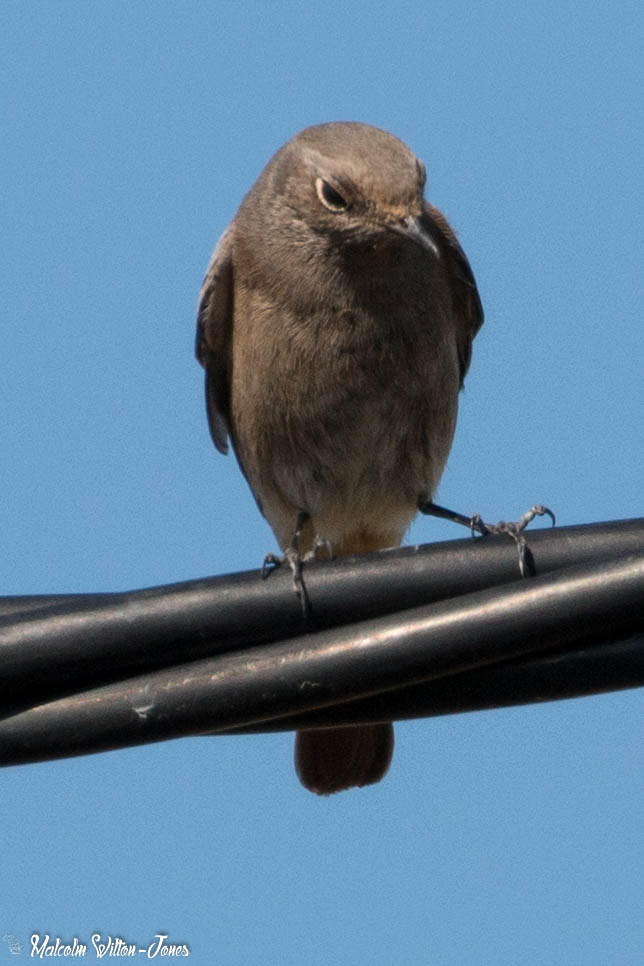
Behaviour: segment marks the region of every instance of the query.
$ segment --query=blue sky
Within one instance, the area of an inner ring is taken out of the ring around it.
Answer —
[[[537,500],[551,505],[562,525],[642,515],[643,438],[642,211],[642,6],[633,2],[450,2],[357,3],[26,2],[7,0],[0,11],[2,278],[1,474],[4,594],[117,590],[254,568],[275,544],[232,458],[219,457],[208,438],[199,368],[193,357],[194,310],[201,278],[215,242],[269,156],[299,128],[325,120],[356,119],[379,125],[404,138],[427,163],[429,198],[449,216],[470,259],[487,313],[462,399],[457,434],[439,494],[442,503],[492,519],[515,517]],[[321,801],[302,790],[293,774],[290,735],[191,739],[73,760],[8,769],[2,773],[0,931],[28,941],[33,932],[88,941],[94,931],[147,946],[159,931],[188,946],[196,964],[430,964],[434,966],[631,965],[643,959],[641,691],[601,697],[399,725],[391,774],[378,786]],[[422,519],[408,537],[417,542],[462,537],[447,523]],[[13,958],[0,940],[0,963]]]

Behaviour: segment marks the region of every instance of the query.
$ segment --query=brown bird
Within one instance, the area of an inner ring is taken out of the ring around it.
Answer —
[[[298,578],[301,556],[324,542],[336,556],[397,546],[420,506],[431,500],[445,464],[455,429],[458,395],[470,362],[472,341],[484,318],[471,266],[444,216],[424,200],[425,167],[404,142],[384,131],[362,123],[340,122],[308,127],[282,147],[264,169],[216,246],[202,287],[198,314],[197,355],[205,369],[208,418],[214,445],[224,454],[230,437],[242,471]],[[296,739],[296,770],[304,786],[320,795],[379,781],[387,771],[394,747],[391,722],[370,725],[300,731]]]

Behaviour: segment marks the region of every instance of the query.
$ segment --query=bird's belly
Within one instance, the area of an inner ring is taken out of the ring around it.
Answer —
[[[284,414],[284,433],[279,441],[273,434],[270,485],[260,487],[259,495],[266,515],[281,543],[290,539],[297,510],[303,510],[310,514],[315,535],[330,542],[336,553],[398,545],[416,513],[420,494],[433,494],[445,462],[454,430],[455,406],[435,405],[433,394],[408,400],[405,393],[384,391],[366,401],[341,395],[333,406],[323,406],[320,401],[296,410],[298,415]]]
[[[270,351],[250,351],[243,339],[234,358],[232,389],[233,434],[238,455],[256,498],[282,546],[291,539],[298,511],[305,511],[312,519],[316,535],[338,547],[352,534],[362,534],[359,541],[385,546],[398,544],[416,512],[420,495],[433,495],[446,460],[455,426],[459,382],[456,348],[450,332],[436,325],[428,337],[393,318],[387,320],[366,318],[352,329],[320,321],[318,341],[306,341],[301,326],[290,326],[290,340],[269,340]]]

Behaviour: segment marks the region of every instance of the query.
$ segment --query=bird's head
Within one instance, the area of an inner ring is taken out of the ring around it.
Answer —
[[[431,220],[425,217],[423,194],[426,178],[425,167],[405,143],[387,132],[366,124],[354,122],[336,122],[310,127],[299,133],[276,154],[266,172],[271,181],[275,217],[293,228],[294,236],[302,229],[351,246],[356,245],[371,248],[394,247],[402,238],[409,240],[438,258],[439,248],[434,238]]]

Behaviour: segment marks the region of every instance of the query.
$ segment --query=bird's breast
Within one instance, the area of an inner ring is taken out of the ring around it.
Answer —
[[[403,311],[389,299],[371,308],[330,295],[324,305],[312,306],[307,314],[295,313],[266,299],[254,299],[251,306],[236,306],[233,338],[231,415],[236,448],[249,481],[277,532],[272,516],[286,516],[284,509],[272,513],[271,507],[287,507],[290,513],[303,509],[327,520],[327,534],[335,534],[376,512],[385,518],[403,521],[401,535],[414,513],[420,491],[433,491],[447,456],[454,429],[458,388],[458,364],[455,344],[441,318],[432,319],[425,310]]]

